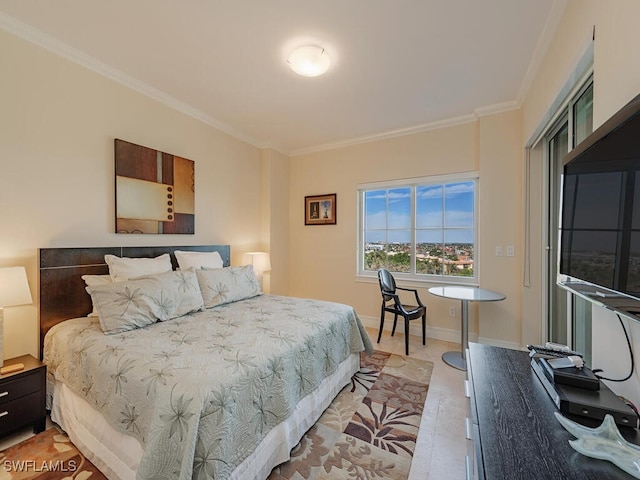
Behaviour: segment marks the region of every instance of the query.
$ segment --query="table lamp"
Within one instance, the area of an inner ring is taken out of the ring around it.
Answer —
[[[2,367],[4,355],[3,351],[4,329],[4,307],[23,305],[32,303],[32,299],[26,274],[25,267],[7,267],[5,268],[0,268],[0,367]]]
[[[264,252],[249,252],[245,254],[245,264],[249,264],[253,266],[254,272],[260,283],[262,289],[262,284],[263,272],[271,270],[270,258],[268,253]]]

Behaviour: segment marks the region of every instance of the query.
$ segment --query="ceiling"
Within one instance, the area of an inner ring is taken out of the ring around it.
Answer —
[[[564,9],[567,0],[259,0],[1,0],[0,5],[0,28],[10,31],[166,103],[257,147],[271,148],[293,155],[460,122],[475,115],[519,106]],[[296,46],[309,43],[323,45],[333,61],[330,70],[321,77],[309,78],[296,75],[286,64],[286,56]]]

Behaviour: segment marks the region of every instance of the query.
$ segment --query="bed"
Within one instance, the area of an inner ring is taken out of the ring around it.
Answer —
[[[40,249],[40,313],[42,357],[48,368],[47,390],[52,420],[61,426],[80,450],[111,479],[267,478],[272,468],[290,458],[288,454],[359,368],[360,351],[372,352],[372,345],[352,306],[329,302],[262,294],[249,267],[229,267],[229,246]],[[107,285],[87,286],[87,275],[97,279],[107,277],[111,270],[104,260],[155,259],[168,255],[171,270]],[[222,268],[178,269],[176,254],[218,252]],[[180,290],[179,298],[165,293]],[[120,312],[117,318],[110,311]]]

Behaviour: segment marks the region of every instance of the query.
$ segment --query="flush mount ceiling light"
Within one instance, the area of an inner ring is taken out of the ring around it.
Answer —
[[[310,77],[318,76],[326,72],[331,65],[331,61],[325,49],[321,47],[313,45],[306,45],[294,49],[289,56],[287,61],[293,70],[300,75]]]

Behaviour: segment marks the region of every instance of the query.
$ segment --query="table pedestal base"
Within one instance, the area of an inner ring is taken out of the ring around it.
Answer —
[[[462,357],[462,352],[458,351],[451,351],[442,354],[442,359],[446,364],[459,370],[466,371],[467,369],[466,363],[466,359]]]

